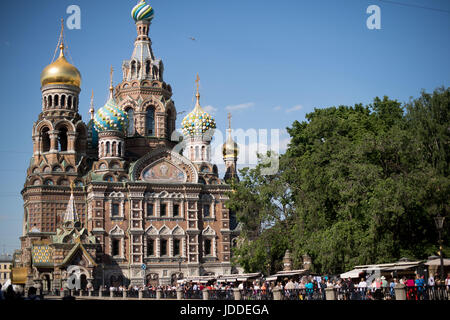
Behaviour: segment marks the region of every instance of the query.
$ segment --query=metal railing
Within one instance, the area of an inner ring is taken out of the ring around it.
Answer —
[[[203,294],[201,290],[197,289],[198,290],[194,290],[191,288],[184,291],[184,299],[203,299]]]
[[[322,289],[316,289],[302,288],[300,289],[286,289],[282,290],[282,295],[284,300],[325,300],[325,291]]]
[[[142,297],[144,298],[148,298],[155,299],[156,297],[156,291],[154,290],[144,289],[142,292]]]
[[[351,288],[353,289],[345,288],[335,288],[336,296],[336,300],[395,300],[395,292],[393,289],[386,287],[379,288]]]
[[[436,285],[434,286],[429,286],[417,287],[419,286],[411,287],[405,287],[406,293],[406,299],[409,300],[450,300],[450,286],[440,285]]]
[[[138,298],[139,296],[139,291],[137,290],[131,289],[133,290],[128,290],[126,294],[126,297],[129,298]]]
[[[271,290],[267,289],[262,290],[260,289],[254,290],[256,289],[242,289],[244,290],[240,290],[241,296],[241,300],[273,300],[273,293]]]
[[[335,300],[396,300],[396,292],[403,295],[403,299],[419,301],[422,300],[450,300],[450,286],[440,285],[431,286],[395,288],[391,287],[371,288],[333,288]],[[304,288],[300,289],[286,289],[278,290],[281,300],[326,300],[329,289],[317,288],[313,289]],[[125,298],[134,298],[155,299],[159,297],[162,299],[177,299],[177,290],[146,289],[142,290],[135,290],[133,289],[125,291]],[[47,296],[58,296],[63,297],[71,295],[77,297],[97,297],[111,298],[111,292],[107,290],[101,290],[101,296],[99,290],[74,290],[71,292],[68,290],[54,290],[42,293]],[[259,290],[249,289],[238,290],[241,300],[274,300],[274,293],[271,289]],[[211,300],[235,300],[235,289],[214,289],[208,291],[207,299]],[[183,299],[195,299],[202,300],[205,296],[203,291],[190,288],[183,291],[181,297]],[[112,291],[112,298],[120,299],[124,297],[124,291]]]
[[[228,290],[218,289],[216,290],[208,290],[209,296],[209,300],[234,300],[233,290],[226,289]]]
[[[162,290],[161,293],[161,298],[164,299],[177,299],[177,295],[176,290]]]

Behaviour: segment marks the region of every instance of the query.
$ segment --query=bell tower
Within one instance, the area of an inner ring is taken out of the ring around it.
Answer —
[[[214,118],[202,109],[200,102],[199,83],[200,79],[197,73],[196,81],[195,79],[197,89],[196,92],[196,103],[194,108],[183,120],[181,124],[183,133],[186,140],[186,156],[189,160],[198,165],[211,162],[211,149],[210,145],[216,126]]]
[[[135,23],[137,33],[131,58],[122,62],[122,82],[117,85],[115,94],[119,107],[128,114],[129,124],[126,134],[127,138],[127,149],[133,154],[141,156],[161,144],[172,145],[170,141],[172,133],[175,131],[176,111],[172,96],[172,88],[163,79],[164,67],[162,60],[155,58],[152,48],[152,41],[148,35],[154,14],[153,8],[146,1],[142,0],[132,9],[131,15]]]
[[[75,168],[80,159],[86,155],[87,141],[87,129],[78,112],[79,100],[79,94],[81,90],[81,75],[79,71],[75,66],[68,62],[65,55],[64,32],[64,20],[61,18],[61,30],[58,42],[59,56],[43,69],[40,77],[42,97],[42,110],[38,117],[38,121],[33,125],[33,155],[34,163],[40,165],[44,171],[51,172],[55,169],[65,171],[64,167]],[[43,162],[51,168],[44,168]]]
[[[225,174],[224,179],[229,184],[231,180],[235,179],[239,182],[239,178],[237,172],[237,164],[239,149],[237,143],[233,140],[232,136],[231,121],[231,113],[228,113],[228,118],[229,126],[227,130],[227,141],[223,144],[222,149],[223,155],[223,159],[225,163],[225,170],[226,170]]]

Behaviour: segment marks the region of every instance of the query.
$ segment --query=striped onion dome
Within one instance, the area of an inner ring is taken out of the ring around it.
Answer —
[[[150,21],[153,19],[154,15],[154,11],[152,7],[148,4],[147,4],[145,0],[140,0],[137,5],[133,7],[132,12],[131,10],[131,15],[135,22],[143,20]]]

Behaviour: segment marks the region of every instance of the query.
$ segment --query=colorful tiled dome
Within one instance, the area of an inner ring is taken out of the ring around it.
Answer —
[[[199,104],[197,103],[193,111],[188,114],[181,122],[182,131],[185,136],[192,135],[190,136],[197,135],[202,135],[210,129],[216,129],[216,124],[214,118],[209,114],[203,110]]]
[[[141,0],[136,6],[134,6],[131,12],[131,15],[135,22],[143,20],[151,21],[153,19],[154,15],[154,11],[152,7],[148,4],[147,4],[145,0]]]
[[[128,118],[127,113],[120,109],[117,105],[113,97],[110,97],[107,103],[95,113],[94,120],[94,127],[96,130],[98,132],[110,130],[115,130],[123,132],[127,131],[128,123]]]

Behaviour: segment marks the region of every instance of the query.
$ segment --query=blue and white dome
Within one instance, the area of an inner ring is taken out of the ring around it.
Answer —
[[[120,109],[114,99],[111,95],[106,104],[95,113],[94,120],[94,127],[97,132],[112,130],[126,132],[128,125],[128,118],[127,113]]]

